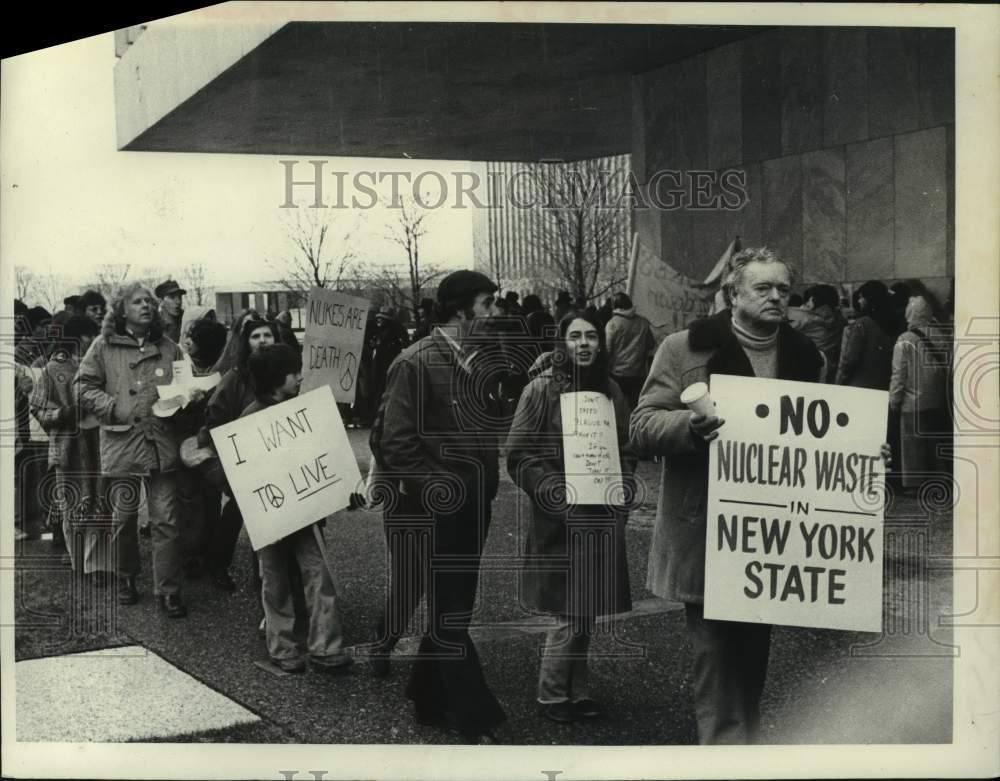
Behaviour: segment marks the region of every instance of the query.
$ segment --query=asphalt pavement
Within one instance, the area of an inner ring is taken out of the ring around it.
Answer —
[[[336,570],[347,644],[358,647],[358,663],[347,676],[277,676],[259,666],[268,656],[256,629],[262,612],[252,584],[250,545],[242,535],[233,569],[239,590],[225,594],[202,578],[184,584],[191,612],[185,620],[171,620],[157,613],[152,595],[148,541],[144,541],[139,605],[118,608],[112,599],[80,606],[81,595],[71,591],[69,573],[45,541],[21,543],[17,560],[17,660],[123,645],[141,645],[259,717],[260,723],[172,736],[170,740],[329,743],[455,743],[455,733],[415,724],[404,689],[416,638],[402,642],[389,678],[375,679],[361,657],[362,646],[370,641],[385,594],[385,548],[379,511],[365,509],[335,513],[324,531]],[[914,499],[899,499],[887,509],[887,526],[920,544],[887,547],[883,634],[775,627],[763,704],[762,739],[769,743],[933,743],[951,740],[952,660],[949,631],[935,619],[951,609],[951,574],[942,564],[951,553],[951,517],[946,507],[925,508]],[[509,715],[498,736],[513,744],[683,745],[697,742],[690,686],[690,653],[681,606],[654,598],[643,586],[659,481],[659,465],[642,461],[639,473],[647,488],[645,505],[633,514],[626,536],[634,612],[603,626],[592,647],[591,686],[607,714],[602,720],[566,726],[547,721],[540,713],[534,695],[543,624],[520,606],[517,593],[517,559],[522,550],[527,506],[510,480],[502,480],[485,551],[473,631],[488,681]],[[367,431],[348,431],[359,464],[368,467]]]

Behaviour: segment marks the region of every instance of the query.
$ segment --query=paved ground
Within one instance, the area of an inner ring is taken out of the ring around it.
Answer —
[[[118,645],[141,645],[261,718],[257,723],[208,730],[193,728],[182,739],[198,741],[358,743],[455,743],[453,734],[414,724],[403,691],[410,662],[403,658],[394,662],[394,674],[386,680],[373,679],[362,663],[348,677],[332,679],[316,674],[276,677],[254,664],[267,656],[255,630],[260,614],[257,594],[251,592],[249,543],[242,537],[234,569],[240,590],[226,595],[200,579],[184,586],[192,611],[185,621],[160,618],[152,602],[147,543],[139,606],[118,608],[108,592],[92,595],[72,594],[69,575],[45,542],[24,543],[17,561],[17,609],[16,658],[22,660]],[[658,476],[657,465],[643,462],[640,474],[650,487],[646,507],[633,515],[627,539],[635,611],[609,627],[594,643],[593,686],[609,717],[593,724],[561,726],[542,719],[533,700],[541,627],[520,609],[516,594],[516,563],[524,528],[517,522],[520,494],[509,481],[502,482],[486,551],[474,631],[488,680],[509,714],[501,735],[507,742],[525,744],[691,744],[696,738],[689,684],[689,650],[680,606],[657,600],[643,588]],[[878,635],[778,627],[775,631],[764,703],[763,739],[772,743],[851,743],[944,742],[950,741],[952,668],[948,633],[936,625],[936,617],[951,604],[951,579],[948,571],[929,569],[912,547],[898,551],[887,545],[885,601],[886,631]],[[345,629],[350,644],[367,643],[385,593],[384,546],[379,513],[361,510],[333,515],[325,530],[343,592]],[[889,507],[890,529],[927,544],[932,562],[950,554],[950,514],[928,514],[910,499]],[[367,464],[366,432],[351,431],[358,462]]]

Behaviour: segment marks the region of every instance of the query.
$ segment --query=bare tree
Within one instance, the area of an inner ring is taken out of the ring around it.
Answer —
[[[407,264],[402,271],[397,267],[384,268],[377,277],[376,286],[384,291],[397,308],[406,307],[411,311],[415,322],[418,317],[418,309],[424,287],[446,272],[432,264],[420,265],[420,239],[427,234],[429,212],[418,204],[413,198],[404,196],[396,204],[386,205],[393,211],[393,217],[386,222],[384,237],[404,250]]]
[[[622,195],[628,184],[628,158],[624,156],[569,163],[541,164],[530,166],[533,175],[525,180],[535,189],[530,234],[542,268],[532,269],[535,279],[547,278],[560,288],[569,290],[574,298],[592,301],[621,286],[627,281],[631,225],[630,208]]]
[[[204,300],[208,295],[210,286],[208,268],[201,262],[191,264],[185,268],[183,276],[184,286],[188,293],[194,300],[192,303],[199,306],[204,304]]]
[[[126,282],[132,269],[132,264],[126,263],[114,263],[112,264],[103,264],[97,267],[95,280],[86,286],[89,289],[93,289],[102,294],[107,301],[111,302],[120,289]]]
[[[289,291],[298,295],[303,295],[314,286],[339,290],[352,271],[356,255],[353,236],[361,220],[358,216],[352,225],[344,225],[345,219],[340,213],[308,209],[298,209],[284,214],[285,231],[293,246],[293,253],[280,260],[267,259],[267,263],[276,271],[279,283]]]
[[[43,303],[50,312],[55,313],[63,308],[63,301],[67,295],[65,282],[61,276],[54,273],[51,268],[46,275],[37,277],[37,290]]]
[[[23,266],[15,266],[15,276],[16,298],[21,301],[27,303],[35,297],[38,285],[38,280],[37,276],[30,268]]]

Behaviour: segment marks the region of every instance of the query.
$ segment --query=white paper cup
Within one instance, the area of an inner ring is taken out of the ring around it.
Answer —
[[[682,391],[680,398],[681,402],[683,403],[697,415],[708,417],[712,416],[716,414],[716,406],[709,393],[708,385],[702,381],[689,386]]]

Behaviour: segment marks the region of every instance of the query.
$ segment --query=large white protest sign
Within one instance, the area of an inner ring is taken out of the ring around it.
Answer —
[[[330,387],[338,403],[354,403],[369,303],[366,299],[354,297],[320,288],[313,288],[309,294],[306,309],[306,325],[303,346],[303,393],[325,385]]]
[[[563,394],[560,398],[563,435],[563,454],[568,503],[575,505],[604,505],[623,501],[620,494],[622,481],[615,414],[612,400],[602,393],[586,391]]]
[[[709,390],[725,423],[710,448],[705,574],[705,614],[707,618],[874,632],[881,631],[882,606],[884,469],[879,448],[886,438],[887,392],[789,381],[712,375]]]
[[[257,550],[348,505],[351,494],[359,490],[361,476],[330,388],[324,386],[209,431],[243,518],[253,547]]]

